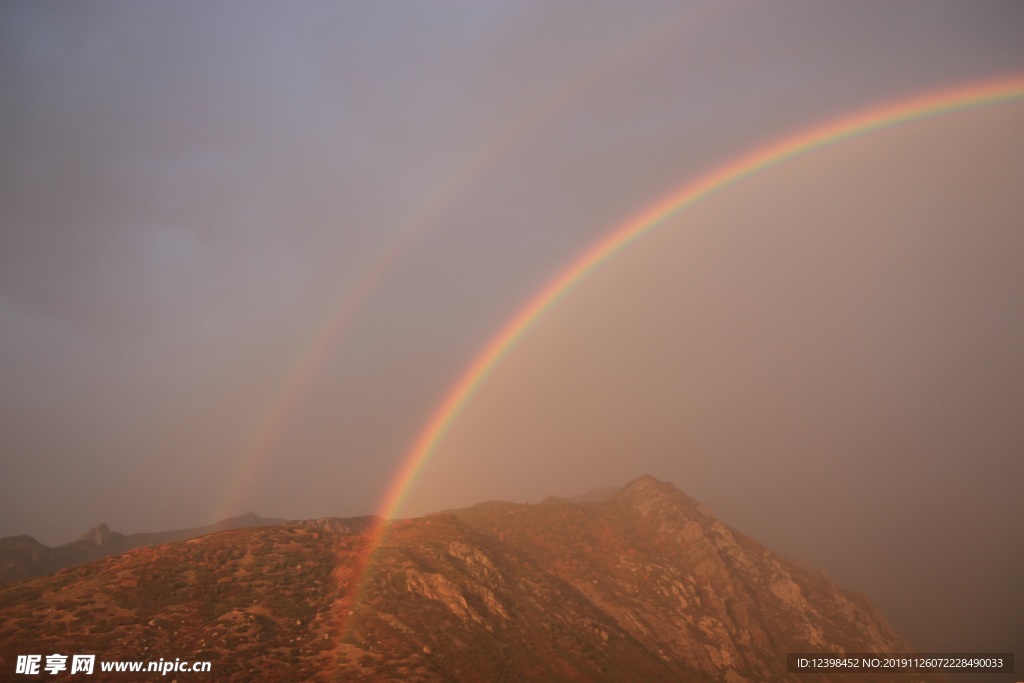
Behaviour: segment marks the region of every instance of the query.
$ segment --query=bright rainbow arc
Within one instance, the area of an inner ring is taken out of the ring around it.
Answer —
[[[533,324],[589,273],[618,252],[635,242],[674,214],[705,198],[764,170],[811,151],[883,128],[973,108],[1024,100],[1024,74],[953,88],[876,107],[839,119],[783,139],[731,162],[684,186],[637,215],[592,246],[538,293],[510,320],[469,365],[449,391],[406,455],[378,513],[385,520],[395,517],[420,471],[464,405],[493,368]],[[378,533],[373,546],[379,545],[382,537]]]

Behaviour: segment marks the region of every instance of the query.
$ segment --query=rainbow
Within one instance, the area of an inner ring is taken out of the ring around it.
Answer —
[[[246,494],[253,489],[260,473],[271,457],[299,403],[315,380],[319,369],[351,326],[358,313],[412,241],[432,227],[441,224],[446,214],[487,172],[531,134],[588,94],[599,90],[609,75],[624,72],[631,63],[649,58],[661,45],[680,40],[684,32],[693,32],[723,13],[723,5],[712,2],[685,8],[671,21],[627,41],[606,58],[592,65],[566,83],[560,83],[545,96],[509,120],[494,136],[448,174],[423,205],[380,245],[368,262],[353,278],[352,285],[331,309],[333,313],[283,375],[282,383],[232,470],[234,474],[213,514],[214,520],[240,513]]]
[[[884,128],[969,109],[1024,100],[1024,74],[961,86],[869,108],[782,139],[726,164],[671,193],[610,232],[573,261],[519,310],[490,341],[469,365],[450,389],[407,453],[379,509],[378,515],[386,520],[396,516],[422,468],[463,407],[490,372],[525,333],[569,291],[597,267],[682,210],[754,175],[804,154]],[[379,533],[375,545],[382,540]]]

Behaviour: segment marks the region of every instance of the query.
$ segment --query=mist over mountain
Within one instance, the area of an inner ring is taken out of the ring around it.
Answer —
[[[613,492],[527,504],[495,502],[381,525],[377,518],[329,518],[223,530],[185,541],[140,548],[45,576],[0,586],[0,671],[12,672],[17,654],[96,652],[102,659],[149,660],[179,658],[212,662],[212,674],[195,674],[195,679],[239,681],[349,680],[476,681],[563,680],[811,681],[825,678],[786,672],[786,652],[911,652],[867,597],[837,587],[823,574],[781,556],[729,527],[673,486],[646,475]],[[871,680],[942,680],[905,674]],[[828,677],[828,680],[867,680],[859,675]],[[114,536],[103,527],[88,536]]]
[[[255,526],[278,525],[287,520],[279,518],[263,518],[251,512],[201,527],[158,532],[127,534],[111,531],[105,522],[85,532],[79,539],[56,547],[46,546],[30,536],[24,535],[0,538],[0,581],[19,579],[45,575],[62,569],[141,547],[164,544],[192,538],[217,531]]]

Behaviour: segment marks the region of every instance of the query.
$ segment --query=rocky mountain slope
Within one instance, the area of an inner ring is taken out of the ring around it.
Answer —
[[[325,520],[225,531],[174,544],[146,548],[0,588],[0,677],[13,670],[17,653],[98,653],[102,659],[187,659],[213,662],[211,674],[173,674],[177,680],[280,681],[318,680],[507,681],[536,680],[668,681],[865,681],[864,675],[828,676],[786,673],[786,652],[904,652],[909,650],[865,597],[839,589],[820,574],[787,561],[729,527],[670,485],[645,476],[594,503],[555,499],[536,505],[496,503],[388,524],[383,533],[373,519]],[[938,679],[901,673],[888,679],[902,682]]]

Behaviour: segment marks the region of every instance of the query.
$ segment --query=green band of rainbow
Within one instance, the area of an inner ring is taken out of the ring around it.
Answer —
[[[883,128],[976,107],[1024,100],[1024,75],[1015,76],[962,86],[875,107],[825,124],[778,141],[723,166],[674,192],[638,214],[589,248],[520,309],[469,365],[448,392],[408,452],[377,513],[387,519],[396,515],[419,473],[463,406],[492,369],[514,345],[518,339],[566,293],[602,263],[680,211],[709,196],[764,170],[805,153]]]

